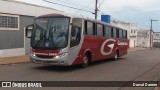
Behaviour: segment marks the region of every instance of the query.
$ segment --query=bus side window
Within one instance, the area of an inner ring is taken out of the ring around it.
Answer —
[[[71,32],[70,43],[70,47],[75,47],[73,46],[79,45],[81,37],[81,28],[74,26],[72,26]]]
[[[127,31],[123,30],[123,38],[127,39]]]
[[[113,38],[117,38],[117,32],[116,28],[113,28]]]
[[[103,37],[101,36],[105,35],[103,33],[103,26],[101,24],[97,24],[97,36]]]
[[[89,21],[85,21],[85,29],[86,35],[90,35],[90,36],[94,35],[95,31],[94,30],[94,23]]]
[[[111,27],[111,38],[113,38],[113,27]]]
[[[119,29],[119,38],[122,38],[123,37],[123,33],[121,29]]]
[[[120,38],[119,35],[119,29],[117,27],[116,32],[116,38]]]
[[[72,23],[71,33],[70,40],[70,47],[73,47],[79,45],[81,37],[82,23],[82,19],[80,18],[73,18]]]
[[[111,27],[107,26],[105,26],[105,37],[110,38],[112,37]]]

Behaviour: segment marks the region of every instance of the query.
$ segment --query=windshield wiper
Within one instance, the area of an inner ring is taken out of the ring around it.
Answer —
[[[54,41],[53,42],[52,40],[55,40],[53,38],[53,33],[57,32],[56,31],[56,28],[52,26],[51,26],[49,30],[49,37],[50,39],[51,37],[52,44],[53,47],[54,45]]]
[[[40,37],[40,41],[39,39],[35,46],[36,47],[37,47],[43,42],[43,38],[46,36],[42,34]]]

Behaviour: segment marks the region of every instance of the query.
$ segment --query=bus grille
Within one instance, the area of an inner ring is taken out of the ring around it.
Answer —
[[[36,62],[43,63],[58,63],[58,61],[50,61],[40,60],[36,60]]]
[[[46,56],[36,55],[37,57],[42,58],[53,58],[55,56]]]

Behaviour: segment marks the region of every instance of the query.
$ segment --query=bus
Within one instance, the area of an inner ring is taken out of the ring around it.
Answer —
[[[104,60],[108,58],[112,58],[113,60],[117,60],[117,58],[127,54],[127,50],[129,46],[129,41],[127,38],[127,30],[122,30],[124,29],[109,24],[101,21],[87,18],[70,15],[62,14],[46,14],[48,15],[43,15],[35,18],[34,23],[34,24],[27,26],[25,31],[26,33],[26,37],[31,39],[31,44],[30,42],[31,47],[30,56],[30,61],[34,63],[45,63],[53,65],[66,66],[75,65],[79,64],[83,67],[86,67],[92,62],[100,60]]]

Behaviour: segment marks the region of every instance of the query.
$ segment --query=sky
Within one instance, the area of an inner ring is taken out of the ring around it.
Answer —
[[[111,15],[112,19],[117,19],[122,21],[129,22],[137,23],[139,28],[142,29],[150,29],[150,20],[152,19],[157,20],[159,21],[153,22],[153,30],[156,32],[160,32],[160,0],[98,0],[99,11],[98,14],[98,19],[100,19],[101,14],[106,14]],[[69,8],[54,4],[52,4],[45,2],[42,0],[16,0],[19,1],[26,2],[39,5],[50,7],[59,10],[65,11],[67,13],[76,14],[80,14],[89,17],[94,18],[94,16],[91,12],[94,12],[95,2],[97,0],[46,0],[49,1],[60,4],[77,8],[86,10],[90,12],[87,12],[73,9]]]

